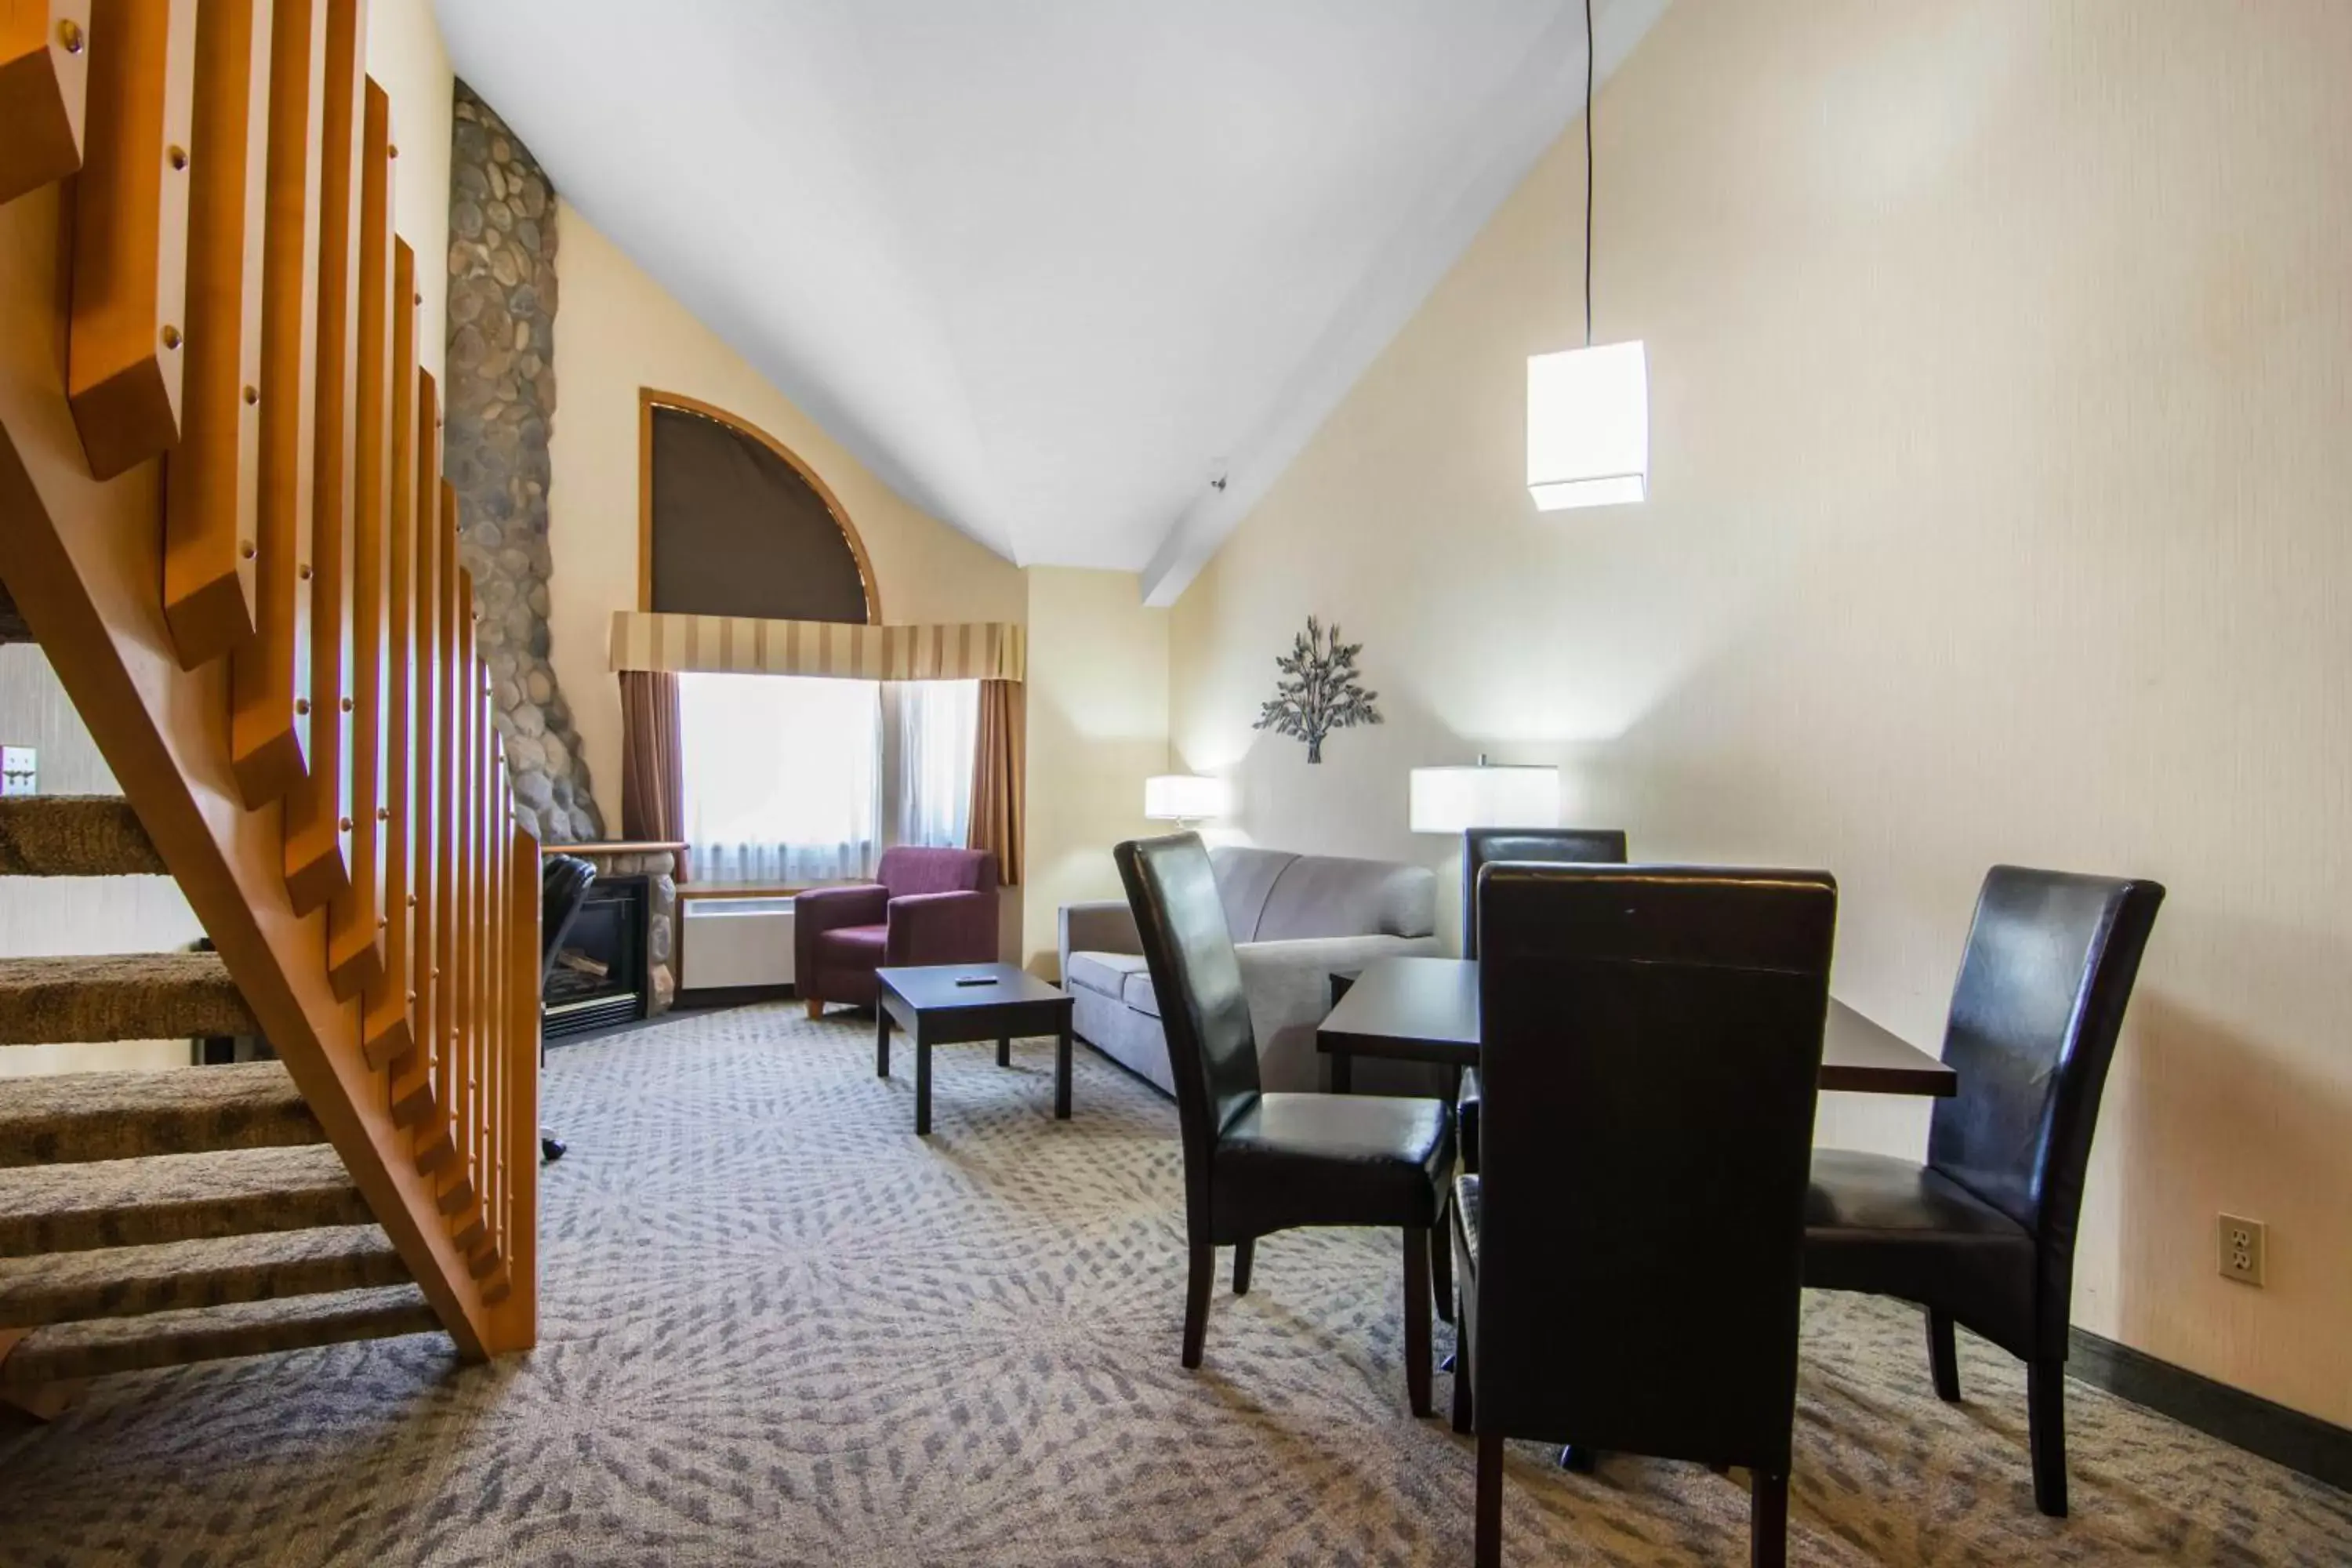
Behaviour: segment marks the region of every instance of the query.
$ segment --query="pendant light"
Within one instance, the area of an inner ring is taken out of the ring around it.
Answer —
[[[1586,163],[1584,253],[1584,348],[1532,356],[1528,361],[1528,486],[1538,510],[1546,511],[1646,500],[1648,447],[1646,353],[1641,340],[1597,346],[1592,343],[1593,81],[1595,54],[1591,0],[1585,0],[1587,58],[1584,116]]]

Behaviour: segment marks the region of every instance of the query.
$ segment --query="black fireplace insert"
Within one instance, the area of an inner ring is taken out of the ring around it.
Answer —
[[[544,1037],[552,1040],[604,1030],[646,1017],[649,989],[647,953],[649,889],[646,876],[601,877],[588,888],[578,916],[549,967],[545,989]]]

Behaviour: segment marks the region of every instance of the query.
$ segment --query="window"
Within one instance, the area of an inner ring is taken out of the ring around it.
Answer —
[[[698,879],[708,881],[793,886],[870,877],[882,846],[896,844],[962,846],[967,835],[978,725],[978,681],[877,682],[769,675],[684,674],[679,677],[679,716],[684,782],[684,829]]]
[[[794,884],[870,876],[878,849],[880,702],[878,682],[761,675],[688,674],[679,677],[680,738],[684,780],[684,830],[698,877],[710,881]]]
[[[979,716],[979,682],[965,680],[893,683],[885,688],[885,705],[891,718],[885,776],[892,843],[961,847],[967,839]]]

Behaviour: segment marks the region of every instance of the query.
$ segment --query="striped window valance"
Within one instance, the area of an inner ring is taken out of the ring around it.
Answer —
[[[1025,627],[1007,623],[882,626],[621,611],[614,613],[610,641],[611,669],[794,675],[885,680],[1025,679]]]

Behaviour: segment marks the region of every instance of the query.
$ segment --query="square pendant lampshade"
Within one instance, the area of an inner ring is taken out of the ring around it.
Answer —
[[[1146,778],[1144,813],[1147,819],[1183,822],[1202,820],[1225,816],[1228,803],[1225,783],[1218,777],[1192,775],[1156,775]]]
[[[1457,834],[1470,827],[1547,827],[1559,825],[1559,771],[1552,766],[1480,765],[1412,768],[1410,776],[1410,828],[1414,833]]]
[[[1648,451],[1646,357],[1643,342],[1635,341],[1533,356],[1528,359],[1528,487],[1541,511],[1645,501]]]

